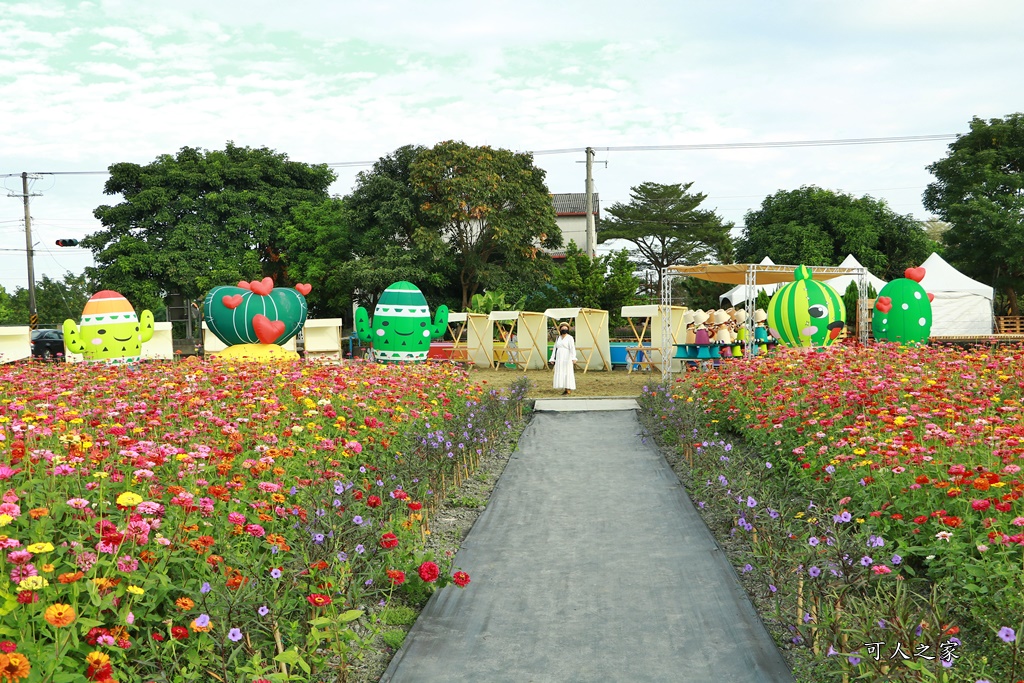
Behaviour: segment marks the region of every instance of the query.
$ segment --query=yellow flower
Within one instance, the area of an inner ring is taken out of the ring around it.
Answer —
[[[94,472],[92,476],[95,478],[101,479],[106,478],[109,476],[107,472]]]
[[[863,518],[856,518],[856,523],[860,524],[864,523],[865,519]]]
[[[106,654],[100,651],[92,651],[87,656],[85,660],[86,664],[97,669],[101,668],[110,663],[110,657]]]
[[[144,500],[140,495],[130,491],[125,491],[117,497],[116,502],[119,506],[128,507],[135,507]]]
[[[54,546],[48,542],[39,542],[30,545],[26,548],[30,553],[37,554],[46,552],[50,552],[54,550]]]
[[[54,565],[50,563],[45,563],[47,564],[43,564],[41,569],[45,573],[51,573],[55,570],[55,566]]]
[[[14,519],[12,516],[5,514],[0,514],[0,527],[8,526]]]
[[[22,579],[18,585],[19,591],[32,591],[41,590],[49,585],[48,581],[44,578],[39,576],[33,576]]]
[[[127,587],[127,591],[135,595],[140,595],[144,594],[145,590],[138,586],[134,585],[130,585]]]

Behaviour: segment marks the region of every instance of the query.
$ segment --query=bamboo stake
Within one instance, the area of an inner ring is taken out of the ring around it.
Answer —
[[[798,625],[802,622],[803,614],[803,591],[804,581],[802,575],[798,581],[797,613],[796,618],[796,622]]]

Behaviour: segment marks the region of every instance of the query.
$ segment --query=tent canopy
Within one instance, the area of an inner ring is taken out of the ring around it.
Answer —
[[[737,264],[700,264],[692,266],[670,266],[666,268],[669,273],[716,282],[741,285],[746,284],[748,275],[752,278],[754,285],[787,283],[794,281],[797,266],[787,265]],[[844,275],[858,275],[860,268],[838,267],[812,267],[812,278],[821,282]]]
[[[831,286],[842,296],[851,283],[857,284],[857,277],[854,275],[843,275],[826,281]],[[865,273],[868,285],[874,288],[877,294],[887,283],[866,270]],[[850,253],[844,260],[839,267],[859,269],[863,267],[861,263]]]
[[[992,303],[994,293],[992,288],[961,273],[937,254],[933,252],[922,265],[926,273],[920,283],[927,293],[933,294],[931,336],[967,336],[991,334],[994,326]]]

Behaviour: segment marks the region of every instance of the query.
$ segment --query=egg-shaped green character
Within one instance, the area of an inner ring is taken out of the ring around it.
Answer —
[[[797,347],[823,347],[832,344],[840,335],[845,326],[845,307],[842,299],[836,290],[827,284],[812,280],[812,270],[802,265],[795,270],[795,281],[779,289],[771,299],[768,311],[768,324],[773,336],[785,345]]]
[[[367,311],[361,307],[356,310],[356,328],[360,339],[372,345],[374,358],[381,362],[418,362],[426,359],[431,339],[444,337],[448,321],[448,307],[438,306],[432,325],[429,309],[425,298],[419,288],[410,282],[400,281],[390,285],[382,294],[375,307],[372,321],[368,318]]]
[[[928,294],[918,282],[909,278],[900,278],[887,283],[878,294],[872,316],[872,330],[874,338],[879,341],[886,341],[909,345],[927,343],[931,333],[932,317],[932,307]],[[911,273],[912,269],[908,269],[908,275],[917,273]]]
[[[84,307],[80,326],[72,319],[65,320],[63,326],[65,345],[70,352],[81,354],[85,361],[112,364],[130,364],[140,361],[142,344],[152,339],[154,332],[154,315],[145,309],[139,317],[128,300],[120,294],[111,290],[102,290],[91,297]]]

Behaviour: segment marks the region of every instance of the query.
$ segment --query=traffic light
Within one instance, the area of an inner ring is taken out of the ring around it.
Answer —
[[[56,245],[62,247],[76,247],[80,242],[76,239],[56,239]]]

